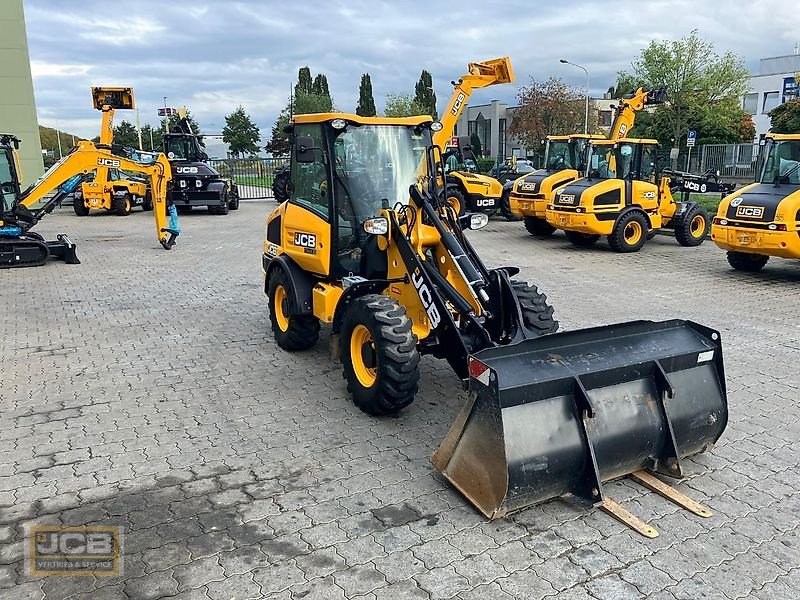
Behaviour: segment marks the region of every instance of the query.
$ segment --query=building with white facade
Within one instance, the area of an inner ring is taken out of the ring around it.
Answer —
[[[800,56],[796,47],[795,54],[761,59],[758,74],[752,75],[750,79],[750,92],[744,96],[742,106],[745,111],[752,115],[756,130],[756,137],[760,138],[769,131],[771,123],[768,113],[778,105],[798,97],[798,83],[796,79],[796,74],[800,73]]]

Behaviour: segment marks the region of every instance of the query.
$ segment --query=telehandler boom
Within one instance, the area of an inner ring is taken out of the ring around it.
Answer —
[[[709,449],[722,433],[728,421],[720,334],[690,321],[641,321],[561,333],[545,294],[519,278],[518,267],[486,267],[463,230],[483,227],[489,218],[482,214],[458,215],[441,188],[441,151],[431,138],[440,126],[428,117],[383,118],[331,113],[296,115],[290,123],[291,155],[289,197],[267,217],[262,259],[272,329],[277,345],[288,351],[304,351],[317,343],[322,322],[331,327],[331,353],[341,359],[347,387],[359,409],[374,416],[396,413],[412,403],[418,391],[421,354],[443,358],[469,390],[468,400],[433,459],[434,466],[489,519],[568,493],[606,509],[649,536],[656,531],[614,503],[604,492],[603,482],[630,474],[651,478],[642,469],[680,478],[680,459]]]

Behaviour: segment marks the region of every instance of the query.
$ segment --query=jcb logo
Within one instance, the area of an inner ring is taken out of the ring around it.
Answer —
[[[297,246],[307,248],[316,248],[316,237],[314,234],[298,232],[295,232],[294,239],[294,245]]]
[[[431,292],[427,284],[422,277],[421,271],[418,267],[411,277],[413,285],[417,291],[424,308],[428,316],[432,328],[436,328],[441,321],[441,318],[437,308],[434,303]]]
[[[495,204],[495,200],[490,198],[480,198],[476,200],[476,206],[479,207],[493,207]]]
[[[574,194],[560,194],[559,197],[559,202],[562,204],[567,204],[571,205],[575,203],[576,198]]]
[[[100,166],[111,167],[118,167],[121,165],[119,160],[104,158],[98,158],[96,163]]]
[[[620,133],[620,137],[624,137],[627,131],[627,125],[625,124],[621,124],[620,127],[619,131]]]
[[[177,173],[189,174],[198,173],[198,168],[195,166],[188,166],[184,167],[177,167],[176,170]]]
[[[463,103],[465,96],[463,92],[458,94],[458,95],[451,111],[452,115],[457,115]]]
[[[696,182],[688,181],[683,182],[683,188],[693,191],[697,191],[704,194],[707,190],[707,184],[703,183],[703,184]]]
[[[642,194],[643,199],[655,199],[656,197],[656,192],[652,191],[647,191]]]
[[[736,216],[742,217],[753,218],[759,218],[763,217],[764,212],[764,208],[762,207],[742,206],[738,206],[736,210]]]

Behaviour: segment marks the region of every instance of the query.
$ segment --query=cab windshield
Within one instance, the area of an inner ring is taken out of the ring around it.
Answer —
[[[550,171],[556,171],[566,169],[572,169],[576,168],[573,154],[568,140],[548,140],[545,159],[545,168]]]
[[[351,125],[338,135],[334,142],[335,172],[335,183],[360,222],[375,215],[383,208],[392,208],[397,204],[409,204],[409,187],[421,181],[427,174],[426,149],[432,144],[429,130],[409,126]]]
[[[194,147],[193,140],[187,136],[177,135],[169,135],[164,137],[164,152],[170,160],[192,160],[194,157]]]
[[[768,154],[763,166],[760,179],[760,183],[779,184],[800,184],[800,140],[785,140],[768,143]]]
[[[616,144],[590,144],[588,152],[587,177],[591,179],[625,179],[631,172],[634,150],[634,145],[623,143]]]
[[[0,182],[3,205],[2,203],[3,212],[7,212],[12,210],[16,199],[16,187],[9,154],[6,150],[0,153]]]

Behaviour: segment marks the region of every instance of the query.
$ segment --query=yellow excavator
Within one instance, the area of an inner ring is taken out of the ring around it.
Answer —
[[[172,248],[179,233],[177,227],[168,223],[167,190],[171,177],[170,164],[163,154],[139,152],[110,145],[81,141],[28,188],[21,191],[18,152],[20,140],[12,134],[0,134],[0,190],[3,202],[0,214],[0,268],[42,266],[50,257],[60,258],[69,264],[79,264],[74,243],[64,234],[59,234],[55,241],[47,241],[31,229],[45,216],[52,212],[81,182],[84,176],[98,168],[115,168],[149,177],[153,200],[157,239],[164,249]],[[129,102],[130,88],[101,88],[104,107],[112,108]]]
[[[433,458],[434,467],[490,520],[567,493],[600,507],[651,538],[658,532],[609,498],[602,482],[629,475],[686,506],[698,506],[646,470],[670,477],[681,477],[681,459],[709,449],[724,431],[728,417],[720,333],[689,321],[639,321],[561,333],[545,294],[524,279],[517,267],[488,267],[464,232],[487,225],[487,214],[459,214],[444,192],[442,151],[433,139],[443,128],[429,117],[386,118],[330,113],[295,115],[288,126],[291,149],[288,198],[267,216],[262,262],[272,332],[278,346],[291,353],[307,350],[318,342],[322,323],[330,327],[331,358],[340,358],[348,391],[358,409],[375,416],[394,414],[409,406],[419,391],[421,355],[444,358],[469,391],[467,401]],[[698,514],[711,515],[700,506]]]
[[[73,196],[73,208],[76,216],[87,216],[91,209],[110,211],[125,217],[130,214],[133,206],[141,206],[144,211],[152,210],[152,198],[145,182],[134,180],[122,175],[119,169],[104,167],[98,167],[93,174],[87,174],[82,180],[80,192],[75,192]],[[92,87],[92,95],[94,108],[102,112],[102,119],[99,145],[110,147],[113,143],[113,122],[116,110],[131,110],[135,109],[133,88],[112,88]]]
[[[764,160],[757,182],[744,187],[723,199],[713,220],[711,231],[711,238],[717,246],[727,251],[728,263],[735,269],[747,272],[760,271],[772,257],[800,260],[800,134],[767,134],[763,151]]]
[[[492,214],[502,209],[503,185],[493,177],[475,172],[471,172],[464,167],[470,161],[476,162],[476,158],[468,135],[457,137],[457,142],[453,145],[452,138],[456,125],[474,90],[498,84],[511,83],[515,80],[510,58],[503,57],[485,61],[468,64],[466,73],[457,80],[452,82],[454,90],[441,119],[442,129],[434,133],[434,142],[444,154],[444,167],[446,172],[447,194],[450,202],[460,214],[467,212],[481,212]],[[510,216],[509,210],[504,210],[502,214]],[[452,156],[454,160],[447,160]]]
[[[554,190],[577,179],[585,169],[586,146],[589,140],[617,140],[625,138],[634,125],[636,113],[648,106],[663,103],[666,95],[665,88],[649,91],[639,88],[635,92],[620,99],[613,122],[607,137],[589,134],[555,135],[547,137],[544,168],[533,172],[517,179],[514,183],[509,196],[510,211],[518,217],[522,217],[527,231],[536,236],[549,236],[557,229],[546,221],[546,209]]]

